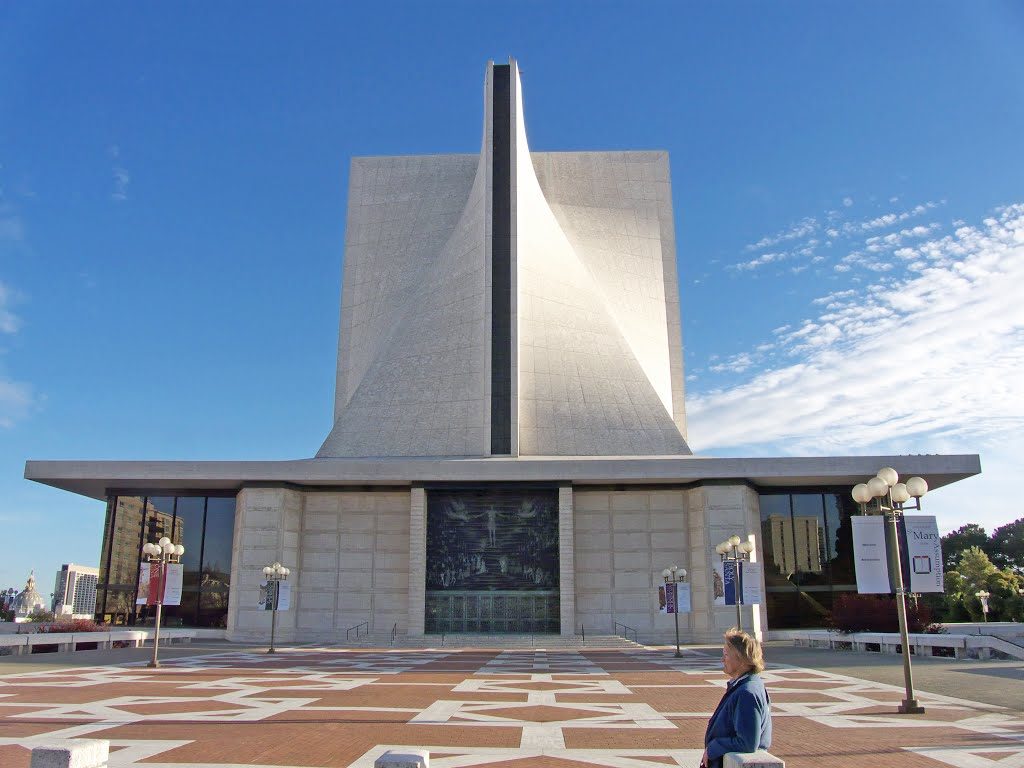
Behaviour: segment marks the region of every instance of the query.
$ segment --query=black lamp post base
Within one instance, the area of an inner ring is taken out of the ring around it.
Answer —
[[[915,699],[904,699],[898,707],[898,712],[901,714],[921,714],[925,713],[925,708],[919,705],[918,701]]]
[[[267,652],[268,654],[272,654],[276,653],[276,652],[275,648],[271,647],[272,648],[269,648]]]

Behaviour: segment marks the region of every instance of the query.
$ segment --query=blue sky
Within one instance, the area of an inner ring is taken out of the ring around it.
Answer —
[[[522,70],[528,136],[533,150],[668,149],[673,173],[691,443],[698,453],[750,456],[980,452],[985,473],[925,499],[944,531],[973,520],[991,528],[1017,518],[1024,376],[1024,6],[1018,3],[815,3],[376,3],[359,8],[348,3],[7,3],[0,6],[0,586],[21,585],[32,567],[48,593],[60,562],[97,564],[104,505],[22,480],[25,459],[283,459],[313,456],[331,426],[348,163],[352,155],[476,152],[480,142],[483,65],[516,56]]]

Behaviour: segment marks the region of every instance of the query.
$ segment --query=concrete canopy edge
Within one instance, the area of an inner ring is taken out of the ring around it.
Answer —
[[[408,458],[308,459],[284,461],[26,461],[24,478],[92,498],[105,499],[109,489],[158,489],[164,491],[232,491],[253,483],[280,483],[303,487],[355,485],[410,485],[418,483],[465,482],[494,483],[568,481],[577,484],[633,484],[682,483],[733,479],[767,487],[828,486],[856,484],[873,475],[880,467],[893,466],[902,476],[923,475],[932,490],[982,472],[978,454],[946,455],[928,454],[896,456],[791,457],[728,458],[684,456],[477,458]]]

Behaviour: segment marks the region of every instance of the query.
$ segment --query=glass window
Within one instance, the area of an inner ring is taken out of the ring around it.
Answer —
[[[849,489],[831,489],[760,495],[767,611],[769,626],[777,629],[825,626],[836,592],[855,590],[850,517],[855,511]]]
[[[225,589],[205,590],[200,594],[198,618],[196,622],[198,626],[221,628],[226,628],[229,592]]]
[[[857,506],[851,497],[850,492],[833,494],[837,511],[838,526],[833,535],[835,543],[835,552],[830,560],[831,580],[835,590],[856,590],[856,580],[853,554],[852,531],[851,517],[857,513]]]
[[[144,542],[157,542],[163,537],[173,538],[175,497],[151,497],[147,498]]]
[[[233,540],[235,501],[234,497],[210,497],[207,501],[206,521],[203,548],[201,581],[203,590],[228,588],[230,580]]]
[[[185,547],[182,602],[180,606],[164,606],[163,612],[168,626],[225,626],[232,553],[235,499],[231,497],[185,497],[163,496],[144,497],[120,496],[110,498],[101,554],[102,582],[97,585],[97,614],[104,621],[120,624],[152,623],[155,608],[135,604],[142,545],[148,541],[157,541],[164,536]]]
[[[802,585],[823,585],[829,583],[825,569],[825,520],[822,494],[792,494],[792,554],[793,570],[798,576],[793,580]]]
[[[788,585],[789,570],[785,554],[788,548],[787,539],[791,521],[790,498],[789,494],[774,494],[760,496],[760,506],[762,526],[762,545],[766,588]]]
[[[107,585],[112,588],[135,590],[141,553],[144,501],[142,497],[119,496],[116,500],[110,550]],[[106,612],[112,610],[108,605]]]
[[[198,589],[200,581],[201,558],[203,545],[203,532],[205,508],[205,497],[178,497],[176,507],[173,542],[184,545],[185,550],[182,557],[183,571],[183,589]]]

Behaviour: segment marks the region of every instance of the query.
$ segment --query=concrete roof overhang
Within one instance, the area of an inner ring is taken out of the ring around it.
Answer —
[[[246,486],[279,484],[312,489],[351,486],[405,486],[436,483],[461,483],[568,482],[577,485],[685,484],[707,482],[747,482],[761,487],[848,486],[864,481],[883,466],[892,466],[903,476],[921,475],[932,489],[981,473],[979,455],[926,455],[896,456],[722,458],[691,456],[527,457],[452,458],[448,457],[371,458],[321,458],[281,461],[26,461],[25,478],[91,498],[104,499],[112,492],[166,492],[175,493],[237,491]]]

